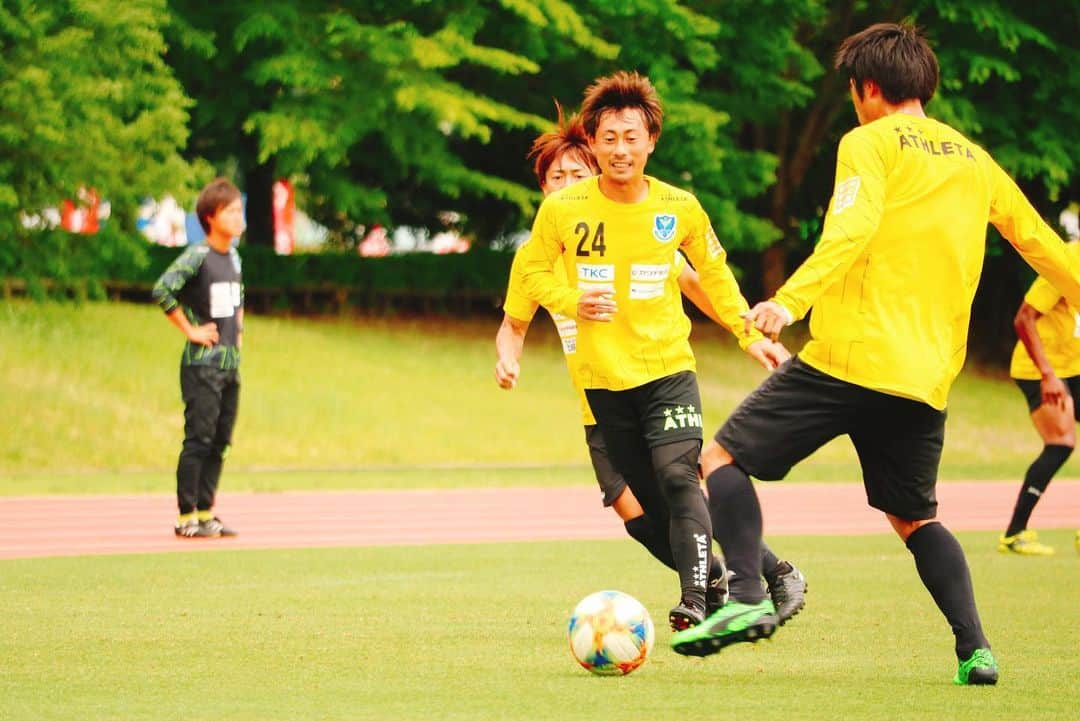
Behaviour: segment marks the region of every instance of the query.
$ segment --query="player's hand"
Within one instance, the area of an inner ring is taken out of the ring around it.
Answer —
[[[188,335],[188,339],[193,343],[209,347],[213,347],[219,340],[218,330],[215,323],[212,322],[193,327]]]
[[[495,367],[495,376],[497,384],[504,389],[513,389],[516,385],[520,370],[520,365],[516,360],[500,358]]]
[[[745,330],[748,334],[753,327],[773,340],[777,340],[782,329],[791,323],[791,316],[784,308],[774,301],[764,301],[758,303],[750,310],[742,314],[745,324]]]
[[[1041,378],[1041,391],[1042,399],[1044,404],[1053,406],[1062,411],[1066,410],[1066,400],[1070,395],[1068,389],[1062,380],[1052,373]]]
[[[578,315],[579,319],[609,322],[617,311],[617,307],[610,288],[595,288],[584,291],[580,297],[578,304]]]
[[[765,368],[770,371],[774,370],[781,364],[790,358],[790,354],[782,344],[768,339],[763,339],[753,343],[747,348],[747,352]]]

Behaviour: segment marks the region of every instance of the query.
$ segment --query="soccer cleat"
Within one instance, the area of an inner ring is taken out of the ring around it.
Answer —
[[[683,599],[680,603],[669,612],[669,624],[673,632],[678,632],[690,628],[699,624],[705,619],[705,611],[699,607],[696,603]]]
[[[773,602],[780,625],[785,623],[805,606],[805,597],[808,587],[806,580],[801,571],[788,562],[781,562],[778,567],[786,567],[788,570],[767,579],[768,591]]]
[[[975,650],[971,656],[965,661],[960,662],[953,683],[957,685],[995,685],[998,680],[998,669],[996,661],[990,649],[981,648]]]
[[[174,528],[174,532],[177,537],[188,538],[195,538],[200,537],[200,526],[197,520],[192,519],[192,520],[177,524]]]
[[[1076,530],[1075,541],[1075,546],[1077,551],[1080,552],[1080,530]]]
[[[999,537],[998,551],[1004,553],[1014,553],[1019,555],[1036,556],[1049,556],[1054,554],[1053,548],[1039,542],[1036,530],[1026,529],[1011,536],[1003,536]]]
[[[706,593],[706,615],[710,615],[726,604],[729,598],[729,587],[727,569],[722,563],[719,566],[719,572],[717,576],[709,578]]]
[[[779,624],[772,601],[768,598],[754,604],[746,604],[736,601],[732,601],[698,625],[678,632],[671,638],[671,647],[679,654],[693,656],[704,656],[716,653],[726,646],[740,642],[755,642],[760,639],[770,637],[775,631]]]
[[[221,537],[230,537],[238,535],[236,531],[225,526],[219,518],[215,516],[209,520],[199,522],[201,536],[214,538]]]

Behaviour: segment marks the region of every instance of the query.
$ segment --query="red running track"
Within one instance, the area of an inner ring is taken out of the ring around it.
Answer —
[[[222,493],[216,511],[241,533],[232,539],[177,539],[170,530],[176,512],[172,495],[0,497],[0,559],[76,555],[173,552],[194,550],[493,542],[621,538],[625,531],[614,513],[601,507],[599,492],[593,487],[332,492]],[[804,534],[836,535],[891,532],[881,513],[867,507],[861,484],[759,483],[757,487],[764,509],[767,535]],[[1020,485],[1014,482],[951,482],[938,485],[939,518],[953,530],[999,530],[1007,522]],[[1055,480],[1033,514],[1032,525],[1039,528],[1080,528],[1080,481]]]

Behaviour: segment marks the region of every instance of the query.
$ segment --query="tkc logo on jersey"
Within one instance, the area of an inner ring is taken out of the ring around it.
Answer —
[[[701,414],[696,412],[694,405],[689,405],[663,409],[663,414],[665,419],[663,431],[691,427],[702,428],[703,424]]]
[[[660,242],[665,243],[670,241],[674,238],[676,231],[676,216],[672,214],[656,214],[654,218],[653,235]]]

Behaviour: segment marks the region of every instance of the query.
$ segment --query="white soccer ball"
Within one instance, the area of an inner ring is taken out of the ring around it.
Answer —
[[[604,590],[589,595],[577,604],[570,619],[568,633],[571,652],[581,666],[597,675],[626,675],[643,664],[651,651],[655,640],[655,629],[650,616],[644,606],[630,595],[614,590]]]

